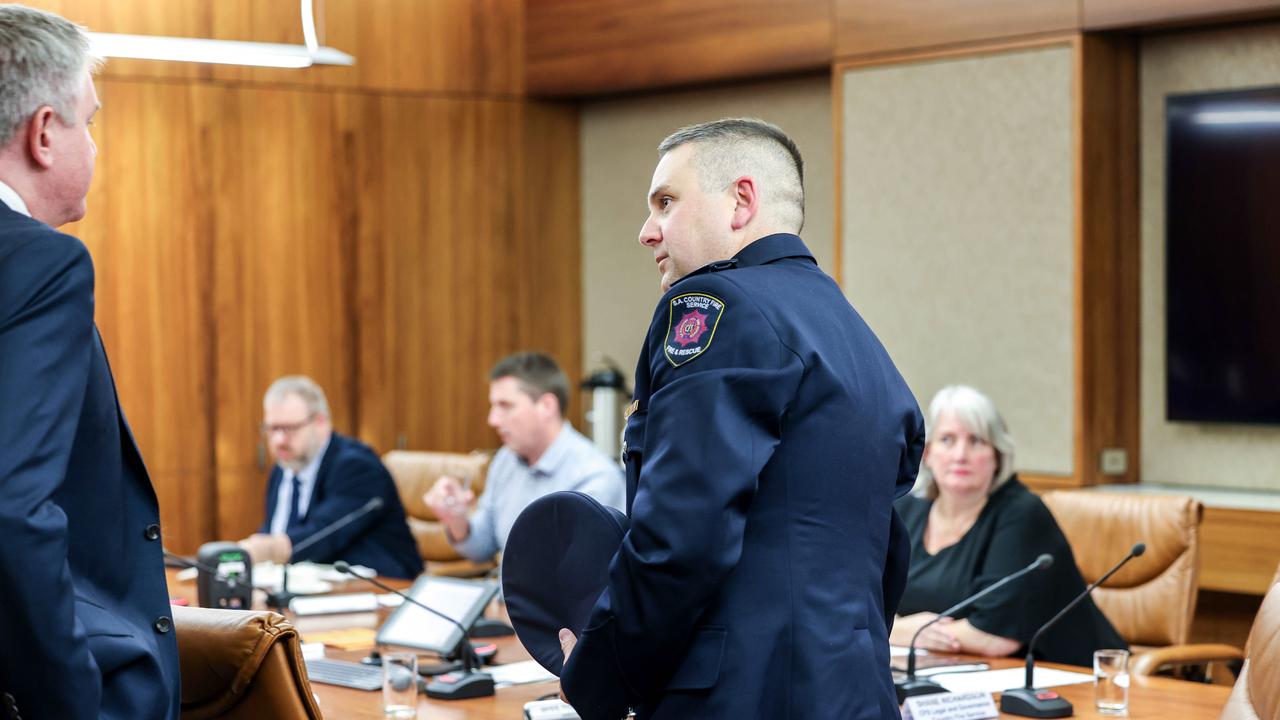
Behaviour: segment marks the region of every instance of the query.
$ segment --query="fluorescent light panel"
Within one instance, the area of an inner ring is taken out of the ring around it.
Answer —
[[[313,51],[301,45],[189,38],[102,33],[89,33],[93,54],[103,57],[242,65],[285,68],[305,68],[314,64],[333,65],[353,65],[355,60],[352,56],[329,47],[316,47]]]

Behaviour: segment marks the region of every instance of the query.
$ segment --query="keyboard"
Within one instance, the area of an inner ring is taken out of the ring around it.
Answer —
[[[363,690],[380,690],[383,684],[382,667],[345,661],[322,658],[305,661],[309,681]]]

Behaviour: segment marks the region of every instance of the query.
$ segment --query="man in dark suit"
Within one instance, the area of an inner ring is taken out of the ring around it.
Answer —
[[[264,420],[262,432],[277,462],[270,474],[266,497],[266,515],[258,533],[241,542],[255,560],[331,563],[340,560],[372,568],[381,576],[412,579],[422,572],[423,564],[410,531],[394,481],[370,447],[333,431],[325,392],[312,380],[303,376],[286,376],[273,383],[264,397]],[[362,516],[299,552],[292,548],[363,506],[373,497],[382,498],[382,508]]]
[[[94,321],[94,271],[89,253],[81,241],[52,229],[82,218],[97,151],[89,130],[98,107],[86,37],[80,27],[54,15],[14,5],[0,5],[0,716],[11,718],[105,719],[178,718],[180,685],[177,650],[165,581],[157,499],[117,399],[113,378]]]
[[[562,629],[562,692],[585,720],[617,720],[632,708],[640,718],[898,718],[898,707],[889,666],[888,628],[905,580],[906,535],[896,533],[893,500],[909,491],[918,469],[924,438],[922,417],[912,394],[877,339],[797,236],[803,221],[802,163],[794,143],[775,127],[757,120],[733,119],[685,128],[663,141],[648,200],[651,212],[639,240],[654,253],[665,293],[655,312],[636,372],[634,400],[624,430],[629,528],[610,566],[607,585],[584,628]]]

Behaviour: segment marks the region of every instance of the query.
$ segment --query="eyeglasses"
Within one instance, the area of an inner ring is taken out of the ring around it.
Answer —
[[[259,429],[263,436],[269,438],[278,433],[282,433],[287,437],[291,437],[311,423],[317,415],[311,414],[301,421],[296,423],[288,424],[284,423],[276,424],[262,424]]]

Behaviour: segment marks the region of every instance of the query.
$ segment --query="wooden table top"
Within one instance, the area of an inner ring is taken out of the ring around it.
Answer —
[[[1128,720],[1217,720],[1230,692],[1230,688],[1162,678],[1132,677]],[[420,695],[417,716],[434,720],[520,720],[526,702],[557,693],[559,685],[553,681],[498,689],[493,697],[453,701],[434,700]],[[326,718],[381,720],[381,692],[363,691],[316,683],[312,687]],[[385,619],[386,611],[371,613],[291,618],[305,641],[307,633],[345,628],[375,628]],[[1103,718],[1095,712],[1092,683],[1053,688],[1074,705],[1075,718]],[[517,662],[531,658],[515,637],[495,639],[499,647],[496,659],[499,663]],[[195,604],[194,583],[175,580],[175,570],[169,570],[170,594]],[[356,661],[367,654],[367,650],[341,650],[328,648],[327,657]],[[993,669],[1022,666],[1021,660],[1013,658],[985,659]],[[1088,673],[1092,670],[1045,663],[1049,667]],[[350,584],[335,591],[364,592],[366,588]],[[495,604],[490,614],[500,617],[503,613]],[[409,583],[399,582],[396,587],[408,587]]]

